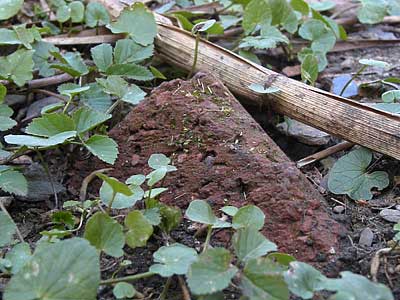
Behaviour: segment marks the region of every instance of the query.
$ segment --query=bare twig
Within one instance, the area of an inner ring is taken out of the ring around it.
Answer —
[[[191,300],[190,293],[187,287],[183,278],[181,277],[183,276],[178,276],[178,280],[182,291],[182,294],[183,300]]]
[[[113,169],[111,168],[105,168],[103,169],[95,170],[87,176],[86,176],[82,182],[81,188],[79,197],[80,201],[84,201],[86,198],[87,188],[90,182],[95,178],[96,178],[96,175],[100,173],[104,173],[109,171]]]

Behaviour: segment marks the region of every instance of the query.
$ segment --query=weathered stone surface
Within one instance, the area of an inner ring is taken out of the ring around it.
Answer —
[[[216,210],[224,205],[242,206],[248,204],[256,204],[266,213],[266,224],[263,230],[264,234],[279,245],[279,250],[289,252],[304,261],[315,261],[338,251],[339,233],[342,229],[325,211],[322,199],[305,177],[285,155],[222,84],[214,78],[200,73],[191,81],[176,80],[162,84],[149,98],[134,108],[126,118],[111,131],[111,136],[118,142],[120,154],[113,171],[111,175],[124,180],[130,175],[149,171],[147,160],[152,153],[163,153],[171,157],[179,170],[168,175],[164,185],[170,190],[161,196],[161,201],[186,209],[192,199],[206,199]],[[87,161],[82,161],[74,168],[79,168],[85,173],[105,166],[98,163],[94,165]],[[225,240],[230,231],[222,231],[217,237]],[[76,188],[79,182],[71,183]]]

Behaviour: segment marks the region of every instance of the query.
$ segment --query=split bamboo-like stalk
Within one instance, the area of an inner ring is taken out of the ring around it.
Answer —
[[[219,77],[231,91],[249,101],[258,105],[266,104],[276,111],[299,121],[337,136],[346,140],[385,154],[400,160],[400,116],[378,110],[310,86],[303,83],[286,77],[249,61],[225,49],[207,41],[201,39],[199,47],[196,71],[204,71],[212,73]],[[158,33],[155,42],[156,54],[170,64],[189,71],[193,63],[195,44],[195,39],[192,34],[169,24],[165,24],[165,18],[157,15]],[[251,83],[256,83],[279,88],[279,92],[267,96],[256,93],[248,88]],[[109,8],[115,18],[124,7],[118,0],[97,0]]]

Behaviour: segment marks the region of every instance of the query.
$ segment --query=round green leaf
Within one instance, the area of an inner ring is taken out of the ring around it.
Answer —
[[[387,103],[391,103],[400,100],[400,90],[390,90],[392,91],[388,91],[384,93],[383,93],[381,97],[383,102]]]
[[[197,253],[194,249],[178,243],[168,246],[164,246],[158,249],[153,255],[154,260],[155,264],[150,267],[150,272],[156,273],[164,277],[169,277],[175,274],[179,275],[183,275],[187,273],[189,267],[197,258]]]
[[[123,10],[116,22],[112,23],[107,26],[113,33],[128,33],[131,38],[136,42],[144,46],[152,44],[155,37],[157,33],[157,26],[153,15],[146,7],[143,3],[135,2],[131,7],[131,9],[127,9]]]
[[[5,20],[10,18],[17,14],[18,12],[21,8],[24,2],[24,0],[0,0],[0,20]]]
[[[30,260],[31,256],[31,250],[29,244],[25,242],[21,242],[23,243],[19,243],[13,247],[11,251],[9,251],[4,258],[11,262],[11,273],[14,274],[18,273],[21,268]]]
[[[323,1],[321,2],[314,2],[310,3],[310,7],[315,10],[318,11],[325,11],[333,9],[336,5],[335,2],[331,1]]]
[[[148,161],[148,165],[153,169],[157,169],[159,168],[168,166],[171,161],[170,158],[169,158],[163,154],[152,154],[149,159]]]
[[[233,206],[225,206],[220,209],[220,210],[226,214],[232,217],[237,213],[239,209],[237,207]]]
[[[370,200],[373,196],[370,190],[375,187],[381,190],[389,185],[389,181],[388,174],[383,171],[376,171],[371,173],[367,173],[367,169],[372,160],[372,153],[367,149],[361,148],[352,151],[342,157],[337,161],[329,172],[328,187],[331,192],[335,194],[346,194],[355,200]]]
[[[167,172],[166,168],[163,167],[155,170],[154,170],[145,177],[148,179],[147,184],[150,188],[151,187],[155,184],[160,181],[166,176]]]
[[[248,206],[241,207],[238,211],[233,217],[232,222],[233,228],[237,229],[240,228],[244,228],[252,226],[253,227],[258,230],[262,229],[264,225],[264,222],[265,216],[261,209],[253,205],[246,205]]]
[[[128,178],[125,182],[127,184],[136,185],[138,186],[144,183],[146,178],[144,175],[140,174],[136,175],[133,175]]]
[[[146,245],[147,241],[153,233],[153,227],[147,219],[143,215],[140,211],[134,210],[129,213],[126,217],[124,222],[125,226],[128,230],[126,234],[126,244],[132,248],[141,247]]]
[[[93,28],[94,27],[109,24],[110,20],[110,18],[107,9],[101,4],[96,2],[92,2],[87,5],[85,13],[85,19],[86,25]]]
[[[212,225],[216,223],[217,219],[214,214],[211,207],[206,201],[202,200],[195,200],[190,203],[188,208],[186,211],[185,216],[192,221],[195,222]]]
[[[304,299],[311,299],[316,291],[324,290],[324,282],[326,278],[323,274],[311,266],[305,263],[295,261],[290,263],[290,270],[284,273],[284,277],[289,289],[294,294]]]
[[[123,255],[123,248],[125,243],[125,239],[122,226],[115,220],[113,219],[105,213],[98,212],[91,217],[86,224],[84,236],[88,241],[100,251],[103,251],[107,254],[114,257],[119,257]]]
[[[372,67],[379,67],[377,68],[388,69],[386,68],[390,67],[389,63],[383,61],[371,59],[360,59],[359,62],[361,64]]]
[[[234,277],[238,270],[235,266],[231,266],[231,255],[229,251],[223,248],[213,248],[215,249],[210,249],[200,255],[196,261],[192,263],[187,274],[187,282],[192,293],[198,295],[211,294],[222,290],[228,287],[233,277]]]
[[[136,293],[136,291],[133,285],[126,282],[122,282],[118,283],[114,286],[113,291],[114,296],[118,299],[131,298],[133,298]]]
[[[69,20],[71,16],[71,12],[70,8],[66,5],[61,5],[63,6],[58,7],[56,14],[57,21],[58,21],[61,23],[63,23]]]
[[[84,17],[84,12],[85,8],[82,2],[78,1],[74,1],[69,4],[69,5],[71,21],[75,23],[79,23],[83,21]]]
[[[47,244],[37,249],[29,262],[15,275],[11,279],[4,292],[4,300],[49,300],[72,299],[91,300],[96,299],[97,291],[100,280],[100,271],[99,258],[96,249],[92,246],[85,239],[77,238],[73,238],[52,244]]]

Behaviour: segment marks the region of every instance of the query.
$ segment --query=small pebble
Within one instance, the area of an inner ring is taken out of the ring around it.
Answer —
[[[339,206],[335,206],[333,209],[333,212],[337,214],[341,214],[345,211],[345,207],[340,205],[337,205]]]
[[[382,211],[381,209],[380,215],[383,219],[389,222],[396,223],[400,221],[400,210],[394,209],[383,209]]]
[[[370,247],[372,244],[374,236],[374,234],[371,229],[367,227],[368,228],[363,229],[363,230],[360,235],[359,241],[359,245],[362,246],[366,247]]]

